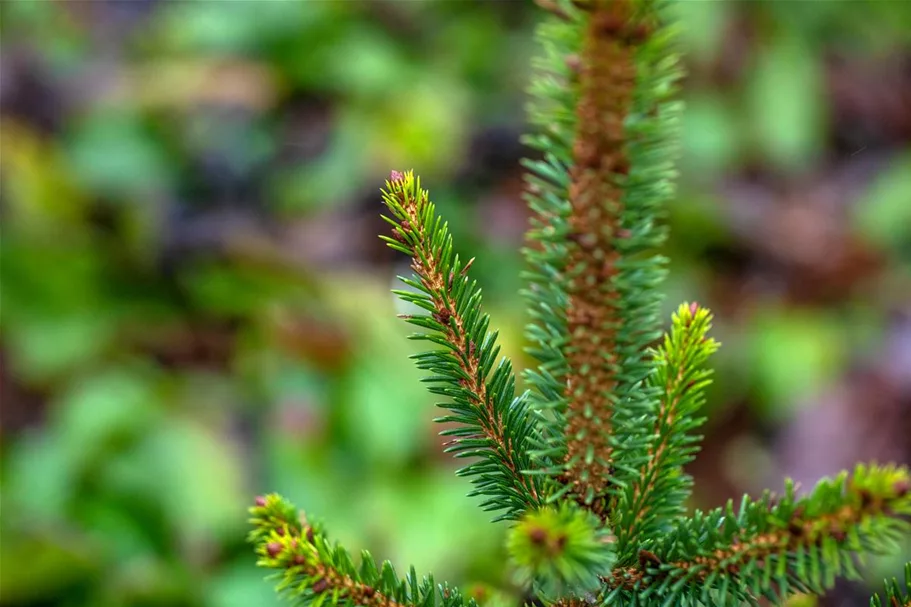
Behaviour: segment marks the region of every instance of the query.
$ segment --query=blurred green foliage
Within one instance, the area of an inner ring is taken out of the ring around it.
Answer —
[[[244,544],[246,507],[256,492],[277,491],[322,517],[346,546],[367,546],[379,558],[424,563],[440,578],[507,587],[502,527],[489,527],[441,451],[429,399],[407,357],[413,352],[389,291],[394,273],[408,271],[378,243],[378,188],[390,168],[414,168],[424,176],[464,251],[479,258],[474,265],[506,351],[522,361],[518,249],[524,224],[516,149],[536,15],[532,3],[491,1],[117,2],[0,2],[0,211],[2,416],[0,420],[0,603],[12,605],[184,605],[220,607],[278,604]],[[671,210],[673,275],[668,285],[668,311],[686,297],[719,307],[722,367],[712,405],[724,411],[745,403],[766,426],[785,425],[802,403],[846,373],[860,344],[873,351],[887,340],[911,264],[908,143],[888,112],[875,110],[872,126],[839,144],[840,107],[826,67],[829,52],[862,58],[909,52],[911,3],[761,3],[687,2],[680,5],[691,62],[680,197]],[[823,247],[862,247],[876,255],[877,268],[824,298],[788,295],[804,266],[767,251],[773,203],[756,212],[748,194],[723,187],[750,166],[795,180],[863,147],[878,160],[844,210],[823,205],[815,217],[840,212],[844,239],[823,240]],[[774,263],[772,284],[750,291],[750,267]]]

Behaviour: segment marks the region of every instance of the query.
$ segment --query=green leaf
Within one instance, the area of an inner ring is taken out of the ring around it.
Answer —
[[[765,406],[765,414],[773,418],[787,417],[801,400],[818,393],[836,376],[846,362],[846,349],[845,336],[834,319],[799,312],[771,311],[757,316],[751,323],[749,352],[754,384]]]
[[[794,170],[818,154],[823,145],[825,96],[823,80],[819,64],[812,50],[795,34],[781,36],[760,53],[757,66],[752,72],[748,90],[750,103],[749,120],[754,140],[761,146],[769,159],[781,168]]]
[[[162,507],[181,535],[189,541],[228,537],[237,532],[241,521],[237,516],[237,504],[245,501],[241,454],[238,449],[211,421],[205,422],[184,416],[176,416],[151,429],[134,451],[124,455],[108,472],[107,481],[125,491],[141,492],[148,499]]]
[[[854,211],[854,222],[859,232],[870,244],[885,249],[891,249],[897,252],[908,251],[908,227],[911,223],[911,183],[908,177],[911,173],[911,154],[905,154],[892,160],[888,165],[875,179],[870,187],[852,207]]]
[[[74,172],[84,184],[95,191],[117,196],[160,191],[169,187],[172,176],[172,168],[166,155],[140,123],[140,117],[129,113],[106,111],[101,114],[87,117],[70,137],[66,150]]]

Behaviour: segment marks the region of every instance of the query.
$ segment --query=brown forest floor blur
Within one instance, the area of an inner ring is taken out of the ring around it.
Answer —
[[[406,357],[412,350],[388,292],[395,274],[407,269],[380,241],[378,188],[390,168],[415,168],[452,224],[460,250],[471,255],[507,351],[521,361],[520,249],[527,216],[521,197],[522,113],[536,11],[530,1],[406,2],[30,2],[0,2],[0,201],[3,273],[0,366],[3,532],[0,602],[12,605],[277,605],[243,542],[245,505],[256,492],[279,490],[327,521],[336,536],[406,566],[410,561],[455,580],[503,585],[499,528],[485,526],[439,447],[431,405]],[[695,3],[683,5],[688,70],[681,185],[670,215],[668,307],[692,297],[716,311],[720,352],[703,453],[694,465],[698,506],[713,506],[793,477],[806,486],[859,460],[911,462],[911,27],[911,3]],[[844,583],[820,605],[863,605],[868,588]],[[897,559],[874,566],[870,579],[897,572]]]

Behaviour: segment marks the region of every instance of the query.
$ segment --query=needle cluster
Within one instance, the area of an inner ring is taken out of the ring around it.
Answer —
[[[517,577],[544,605],[585,606],[757,605],[761,599],[782,600],[796,593],[822,593],[841,576],[856,577],[859,557],[893,551],[911,527],[911,475],[906,467],[870,464],[822,481],[802,498],[789,481],[782,497],[768,493],[707,512],[687,512],[693,482],[683,469],[698,453],[705,391],[712,377],[707,362],[720,345],[710,336],[712,313],[695,303],[680,304],[664,336],[659,312],[666,261],[655,252],[667,234],[662,222],[666,202],[672,195],[680,106],[675,85],[681,73],[663,1],[653,0],[538,0],[548,14],[537,35],[543,50],[531,88],[530,121],[537,129],[525,140],[541,157],[527,163],[528,202],[533,214],[526,250],[529,351],[538,364],[524,373],[529,392],[519,393],[513,364],[501,354],[489,317],[481,310],[481,290],[458,253],[447,225],[412,171],[392,172],[382,195],[390,230],[382,240],[411,260],[412,274],[394,294],[420,311],[403,319],[420,330],[413,337],[430,345],[414,358],[445,414],[436,420],[449,423],[447,450],[468,463],[458,473],[470,478],[483,507],[510,524],[508,548]],[[388,562],[378,567],[366,552],[359,563],[277,495],[256,499],[251,537],[262,566],[275,570],[283,590],[307,606],[424,607],[474,605],[453,588],[412,572],[401,580]],[[871,599],[875,607],[909,607],[907,591],[892,581],[884,599]]]

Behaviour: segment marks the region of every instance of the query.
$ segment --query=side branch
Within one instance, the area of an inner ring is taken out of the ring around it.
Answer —
[[[683,466],[691,461],[698,449],[698,437],[692,434],[704,421],[697,413],[704,403],[704,390],[710,382],[711,370],[703,368],[704,363],[719,347],[718,342],[707,337],[711,324],[710,311],[693,304],[681,304],[673,318],[671,331],[654,353],[655,370],[648,380],[658,393],[658,408],[654,418],[651,436],[646,448],[646,456],[638,474],[622,493],[617,529],[618,543],[627,559],[636,555],[640,541],[653,535],[664,524],[685,512],[684,504],[690,492],[691,478],[683,473]]]
[[[256,503],[250,510],[253,527],[249,538],[259,556],[258,565],[275,570],[279,579],[278,590],[292,597],[302,600],[304,605],[316,607],[326,604],[341,607],[413,607],[440,602],[442,607],[475,607],[473,600],[465,604],[458,592],[442,585],[436,588],[431,577],[418,581],[413,570],[406,580],[400,580],[391,565],[386,561],[379,570],[369,553],[363,553],[361,566],[356,569],[349,554],[340,547],[331,545],[318,525],[310,525],[303,516],[297,517],[293,507],[276,494],[257,498]]]
[[[508,359],[497,360],[499,352],[495,333],[488,333],[489,318],[480,311],[481,293],[476,283],[468,281],[467,272],[471,261],[463,265],[453,250],[451,235],[412,173],[393,172],[383,199],[394,217],[385,219],[394,226],[393,237],[382,237],[393,248],[410,255],[417,280],[401,279],[416,291],[395,291],[401,298],[426,310],[431,314],[407,317],[408,322],[432,332],[414,336],[445,348],[417,355],[418,366],[435,374],[425,380],[437,384],[430,390],[452,400],[442,405],[453,413],[437,420],[458,422],[460,427],[443,433],[454,437],[448,444],[448,451],[457,453],[457,457],[481,456],[482,460],[463,469],[461,474],[477,476],[475,493],[489,498],[484,506],[490,509],[506,509],[505,518],[513,518],[522,512],[542,502],[538,478],[524,473],[531,468],[528,448],[534,429],[523,397],[515,398],[515,379]]]
[[[908,468],[858,466],[852,476],[843,473],[833,480],[822,480],[807,498],[795,499],[795,487],[789,483],[786,494],[777,502],[768,494],[756,502],[745,501],[736,515],[732,506],[706,514],[699,513],[650,550],[640,550],[638,566],[617,568],[603,581],[614,594],[635,591],[668,598],[713,597],[718,605],[736,604],[737,599],[766,597],[780,600],[795,592],[821,593],[832,586],[837,576],[857,576],[854,560],[858,555],[881,553],[893,548],[898,539],[909,530],[908,518],[911,514],[911,485]]]
[[[260,558],[258,565],[278,570],[282,578],[279,588],[301,597],[311,603],[318,603],[328,597],[331,604],[345,604],[375,607],[405,607],[400,603],[379,591],[375,587],[359,581],[335,567],[327,553],[331,551],[323,535],[303,520],[298,520],[290,506],[275,494],[257,499],[256,506],[251,510],[254,527],[251,537]]]

